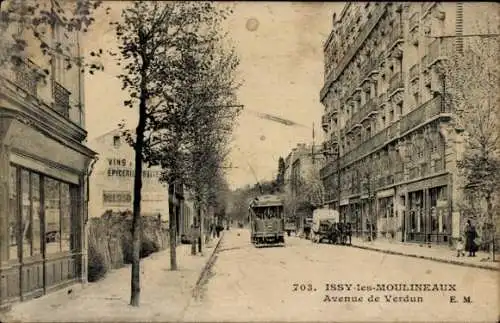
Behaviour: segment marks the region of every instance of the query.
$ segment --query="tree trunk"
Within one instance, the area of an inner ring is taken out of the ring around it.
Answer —
[[[193,230],[191,240],[191,255],[196,255],[197,243],[197,235],[195,231],[196,230],[196,226],[199,225],[199,207],[196,202],[195,206],[196,210],[196,215],[193,222]]]
[[[131,276],[131,294],[130,305],[138,307],[140,298],[140,260],[141,238],[141,201],[142,179],[142,155],[144,135],[146,120],[146,108],[145,81],[143,81],[141,85],[141,89],[144,89],[141,94],[139,109],[139,118],[138,125],[136,129],[135,156],[134,192],[132,230],[132,236],[133,242]]]
[[[202,213],[200,209],[200,236],[198,239],[198,252],[201,253],[203,252],[203,232],[204,228],[203,223],[203,211]]]
[[[491,257],[494,262],[495,260],[495,235],[496,231],[495,228],[495,224],[493,220],[493,207],[490,194],[486,197],[487,207],[487,213],[488,225],[487,227],[489,232],[488,233],[490,237],[489,248],[489,252]]]
[[[175,203],[174,205],[170,204],[169,207],[170,210],[169,223],[170,249],[170,264],[173,271],[177,270],[176,252],[177,242],[177,234],[176,229],[177,223],[176,219],[177,215],[177,206]],[[172,196],[172,201],[175,202],[177,201],[175,194],[175,187],[174,189],[174,196]]]

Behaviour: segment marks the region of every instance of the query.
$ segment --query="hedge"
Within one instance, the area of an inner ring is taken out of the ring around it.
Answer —
[[[109,211],[98,218],[90,218],[89,223],[88,256],[88,281],[93,282],[103,278],[109,270],[120,268],[126,264],[130,264],[132,260],[132,216],[130,212],[113,212]],[[168,247],[168,231],[163,228],[158,218],[151,216],[142,216],[142,225],[141,258],[146,257],[153,253],[164,249]]]

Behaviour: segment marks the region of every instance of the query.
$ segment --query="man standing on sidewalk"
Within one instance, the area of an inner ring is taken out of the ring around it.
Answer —
[[[466,244],[465,248],[469,253],[468,257],[475,257],[476,247],[476,246],[473,240],[477,238],[477,233],[475,228],[473,224],[472,226],[470,219],[469,221],[468,219],[465,228]]]

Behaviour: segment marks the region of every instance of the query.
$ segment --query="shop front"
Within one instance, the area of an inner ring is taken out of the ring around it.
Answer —
[[[394,239],[396,235],[399,225],[395,210],[394,203],[394,196],[395,191],[393,188],[377,192],[377,220],[378,236],[389,239]]]
[[[85,134],[83,130],[73,133],[75,138],[67,138],[40,122],[22,122],[30,117],[25,115],[22,121],[6,109],[0,109],[1,138],[0,147],[0,233],[0,305],[41,296],[52,291],[84,280],[86,276],[85,260],[86,250],[84,231],[87,216],[86,189],[88,169],[95,153],[75,140],[79,137],[83,140]]]
[[[410,184],[407,195],[407,209],[405,223],[406,241],[433,244],[449,244],[451,241],[452,221],[449,209],[450,204],[448,178],[446,175],[417,183]]]

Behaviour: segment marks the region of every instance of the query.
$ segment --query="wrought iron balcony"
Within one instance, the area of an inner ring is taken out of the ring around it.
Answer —
[[[401,118],[401,133],[404,133],[422,124],[433,117],[437,116],[443,112],[442,101],[441,97],[437,96],[419,106],[419,107],[409,113],[405,115]]]
[[[410,80],[414,80],[412,79],[419,77],[420,71],[420,64],[418,63],[416,64],[415,64],[411,67],[409,72]]]
[[[15,83],[20,87],[33,96],[37,96],[38,76],[35,70],[39,68],[30,59],[25,61],[18,61],[15,67]]]
[[[54,106],[54,110],[66,117],[69,117],[69,113],[70,103],[69,105],[70,92],[63,86],[59,83],[55,81],[53,81],[53,90]]]
[[[399,72],[397,72],[397,73],[393,75],[391,79],[390,79],[388,92],[391,93],[395,92],[396,90],[401,89],[404,87],[403,80],[403,73]]]

